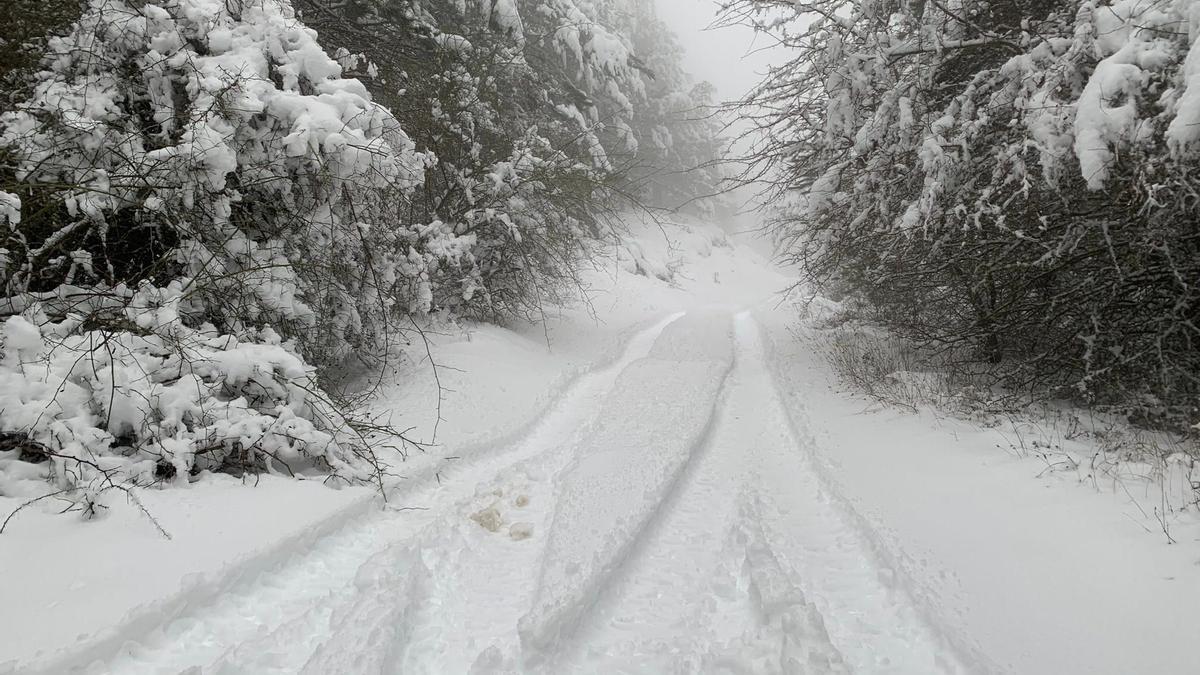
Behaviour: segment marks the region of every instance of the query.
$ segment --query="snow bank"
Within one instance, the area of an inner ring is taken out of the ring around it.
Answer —
[[[617,259],[622,269],[632,274],[638,274],[672,283],[680,283],[686,279],[677,275],[677,270],[686,269],[691,273],[698,273],[703,266],[702,260],[712,257],[715,251],[722,249],[729,251],[735,247],[727,233],[715,225],[687,222],[677,219],[658,221],[643,214],[628,214],[625,219],[626,235],[622,240],[617,251]]]

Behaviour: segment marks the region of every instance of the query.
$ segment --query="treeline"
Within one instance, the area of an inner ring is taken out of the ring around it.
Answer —
[[[844,300],[851,316],[886,325],[965,374],[985,376],[1011,394],[1066,395],[1093,403],[1120,403],[1145,422],[1182,428],[1200,421],[1200,172],[1200,18],[1191,2],[1168,0],[814,0],[738,0],[727,9],[727,21],[748,21],[770,31],[786,46],[789,59],[747,98],[748,108],[767,140],[752,159],[775,183],[774,223],[787,257],[802,266],[813,283]]]
[[[704,208],[719,176],[702,166],[716,155],[717,133],[702,111],[707,92],[682,73],[673,39],[647,3],[636,0],[88,0],[17,1],[0,33],[5,57],[0,62],[0,286],[0,451],[46,467],[50,479],[71,498],[90,499],[107,490],[165,480],[182,480],[203,470],[331,473],[347,480],[379,480],[386,472],[366,440],[375,427],[347,415],[349,403],[335,393],[338,373],[380,368],[423,317],[434,313],[501,320],[534,314],[569,289],[598,239],[609,236],[607,214],[634,203]]]

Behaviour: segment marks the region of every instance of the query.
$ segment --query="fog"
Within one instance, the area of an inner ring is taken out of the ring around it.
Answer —
[[[756,36],[751,29],[741,26],[710,28],[716,18],[718,4],[712,0],[654,0],[660,16],[675,32],[686,51],[686,67],[697,80],[707,80],[715,86],[720,99],[725,101],[738,99],[766,73],[770,55],[760,48],[770,43],[761,36]]]
[[[649,0],[655,3],[660,17],[675,33],[685,51],[684,66],[696,81],[709,81],[716,89],[718,103],[740,100],[766,74],[770,60],[779,58],[779,53],[763,48],[770,44],[769,39],[744,26],[713,27],[718,11],[718,4],[713,0]],[[718,224],[732,234],[756,231],[761,225],[757,206],[761,205],[759,189],[749,186],[732,191],[725,196],[740,213]],[[731,124],[726,136],[732,140],[748,128],[733,114],[725,120]],[[762,249],[763,254],[771,254],[768,242],[752,237],[740,237],[743,242]],[[749,139],[743,139],[729,151],[731,158],[741,156],[748,148]],[[735,162],[727,167],[731,175],[740,171]]]

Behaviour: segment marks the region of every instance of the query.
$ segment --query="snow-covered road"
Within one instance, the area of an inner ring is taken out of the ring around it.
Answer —
[[[174,538],[161,538],[139,509],[116,503],[107,518],[86,522],[35,511],[21,516],[1,541],[0,673],[239,673],[860,673],[1179,674],[1196,672],[1190,634],[1200,622],[1200,530],[1189,510],[1172,520],[1175,546],[1156,535],[1154,482],[1106,485],[1091,475],[1047,471],[1046,462],[1005,449],[1006,435],[1036,431],[884,409],[841,389],[793,308],[778,308],[775,292],[789,280],[718,231],[697,226],[671,231],[677,242],[656,242],[656,227],[640,234],[642,267],[679,270],[672,283],[623,269],[589,311],[566,311],[538,327],[478,326],[437,336],[441,382],[415,363],[386,385],[374,405],[430,438],[441,417],[436,446],[397,465],[404,476],[382,509],[369,488],[327,489],[320,481],[264,476],[254,484],[214,473],[186,486],[144,491],[140,499]]]
[[[885,582],[892,575],[874,562],[862,532],[829,500],[807,454],[811,449],[803,420],[790,421],[771,381],[754,319],[744,313],[736,316],[733,362],[702,442],[693,447],[676,481],[658,493],[645,514],[646,522],[599,591],[580,599],[588,611],[575,632],[546,646],[553,672],[887,672],[934,673],[961,671],[936,631],[923,623],[901,589]],[[718,334],[723,321],[713,316],[693,330]]]
[[[863,534],[828,494],[812,465],[804,418],[789,418],[771,381],[755,321],[748,313],[696,312],[668,318],[631,339],[619,361],[582,377],[520,441],[459,467],[448,481],[408,489],[402,504],[325,537],[282,568],[247,579],[229,592],[205,599],[101,667],[115,673],[176,673],[192,668],[222,673],[677,672],[957,672],[963,669],[935,626],[926,624],[891,571],[878,565]]]

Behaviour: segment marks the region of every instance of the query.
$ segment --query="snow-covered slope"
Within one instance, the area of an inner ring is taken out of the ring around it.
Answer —
[[[385,508],[365,490],[332,491],[312,482],[263,481],[256,487],[213,475],[184,488],[143,493],[142,502],[174,539],[163,539],[135,506],[115,504],[107,518],[87,523],[32,509],[17,516],[0,540],[0,635],[0,672],[94,672],[349,673],[683,672],[936,673],[1191,673],[1190,629],[1200,618],[1200,528],[1186,516],[1173,524],[1178,545],[1168,546],[1128,495],[1082,487],[997,447],[999,431],[873,408],[834,387],[827,365],[795,336],[796,320],[773,294],[789,281],[747,246],[713,226],[632,224],[629,244],[591,278],[591,305],[556,309],[544,326],[442,327],[428,332],[437,379],[418,343],[413,364],[382,382],[376,407],[431,447],[411,454]]]

